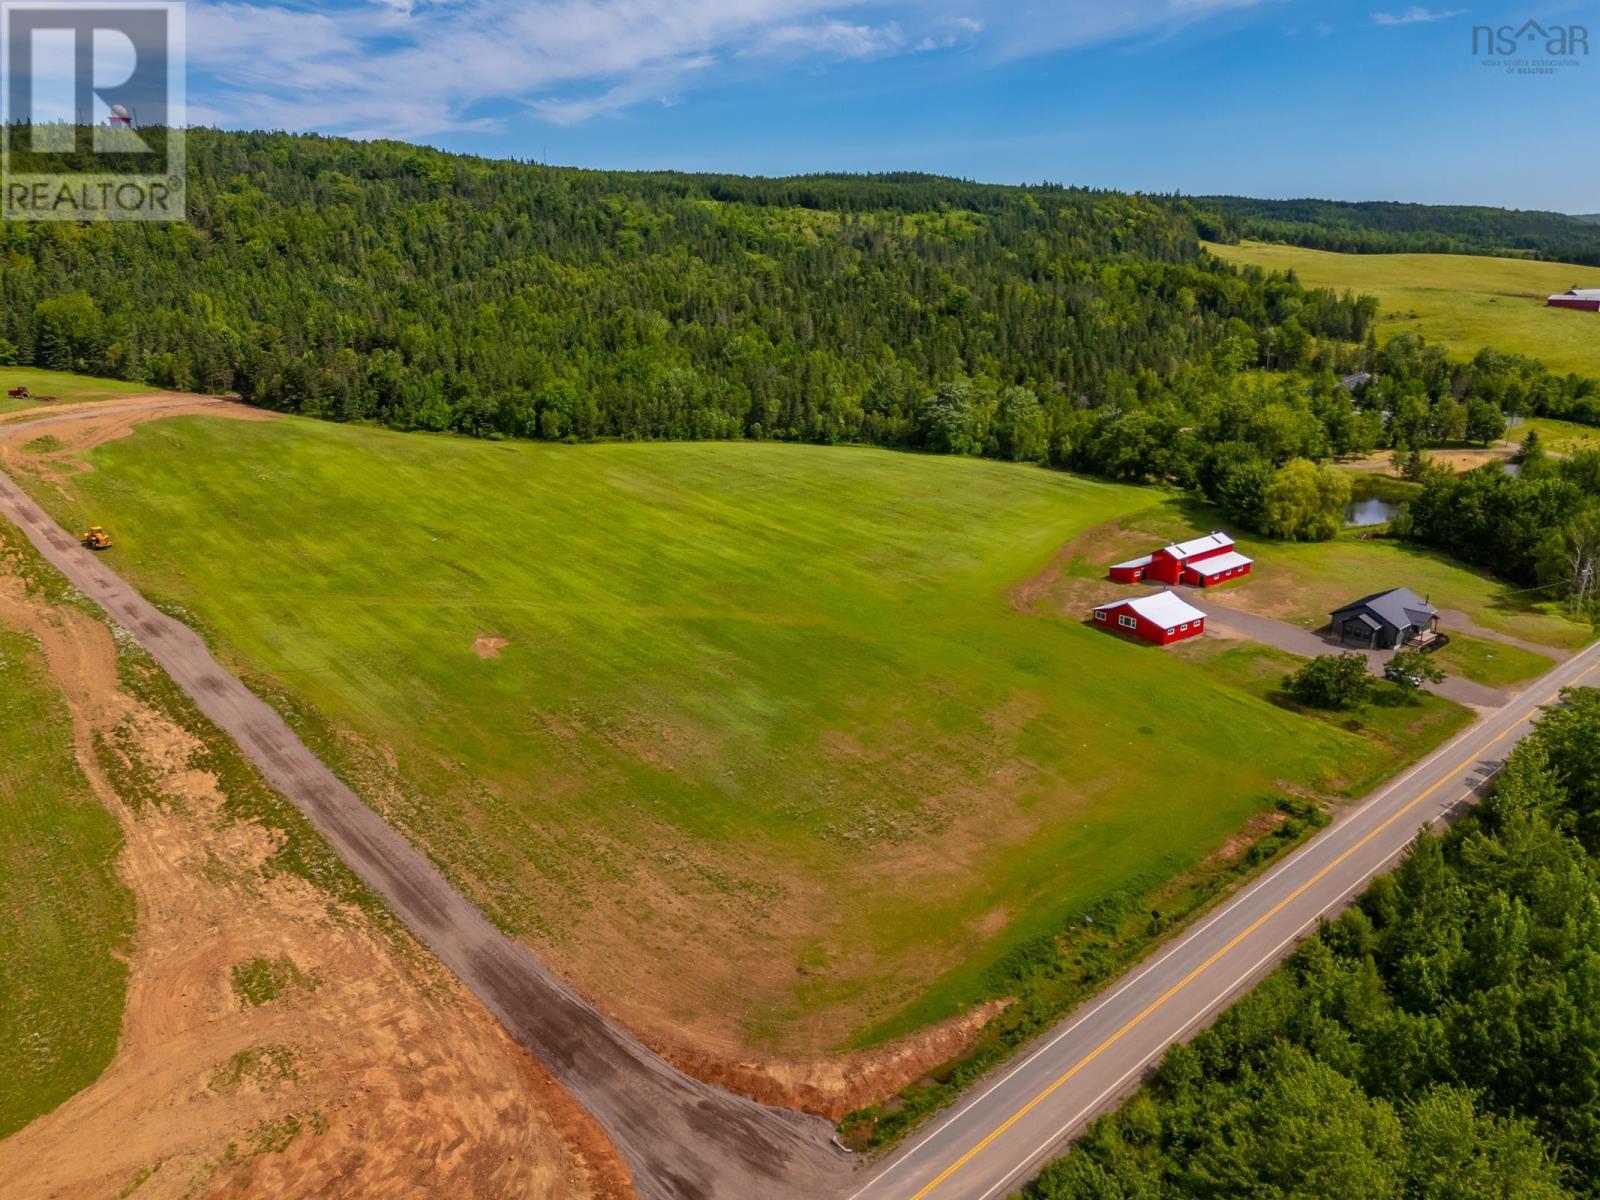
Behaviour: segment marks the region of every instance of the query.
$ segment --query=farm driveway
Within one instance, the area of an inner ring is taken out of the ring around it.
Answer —
[[[1358,651],[1368,658],[1369,672],[1379,675],[1393,652],[1388,650],[1365,650],[1341,645],[1338,641],[1289,622],[1242,611],[1222,604],[1198,588],[1184,587],[1179,589],[1188,602],[1205,613],[1210,628],[1308,657],[1332,653]],[[1441,684],[1429,685],[1430,690],[1457,702],[1481,709],[1499,708],[1507,703],[1511,693],[1481,685],[1450,674]],[[1471,632],[1482,635],[1486,633],[1474,625]],[[1539,653],[1549,655],[1549,649],[1539,648]],[[1442,619],[1440,623],[1449,627],[1450,623]]]
[[[597,1010],[522,945],[500,932],[418,851],[362,802],[287,726],[277,713],[220,666],[194,631],[161,612],[59,526],[5,474],[0,472],[0,514],[21,528],[40,553],[142,645],[209,719],[230,735],[271,784],[305,814],[344,860],[547,1068],[603,1127],[633,1172],[637,1194],[647,1200],[709,1200],[713,1197],[771,1200],[812,1200],[841,1191],[849,1170],[843,1154],[831,1148],[832,1126],[821,1119],[763,1106],[680,1073]],[[6,423],[0,437],[32,436],[50,425],[140,410],[195,411],[197,401],[166,398]],[[228,406],[216,399],[199,405]]]

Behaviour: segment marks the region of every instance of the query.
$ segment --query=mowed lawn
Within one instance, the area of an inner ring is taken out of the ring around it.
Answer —
[[[855,449],[748,443],[549,445],[474,442],[289,419],[264,424],[190,418],[148,424],[92,453],[94,471],[71,477],[72,500],[50,499],[67,521],[105,523],[118,541],[106,562],[195,621],[395,820],[507,927],[527,936],[578,984],[630,1019],[729,1047],[799,1054],[881,1039],[953,1013],[985,991],[985,969],[1018,941],[1052,930],[1114,892],[1151,887],[1200,860],[1285,789],[1334,792],[1393,768],[1396,752],[1354,732],[1287,711],[1168,652],[1011,608],[1007,593],[1083,530],[1163,502],[1163,494],[998,463]]]
[[[1371,294],[1380,301],[1377,334],[1381,341],[1401,332],[1414,332],[1466,359],[1485,346],[1536,357],[1554,371],[1600,377],[1600,314],[1546,308],[1545,297],[1573,286],[1600,287],[1600,268],[1513,258],[1434,254],[1346,254],[1271,243],[1245,242],[1237,246],[1205,243],[1206,248],[1225,261],[1280,272],[1294,270],[1304,285]]]
[[[126,973],[122,959],[133,924],[133,900],[116,875],[115,860],[122,842],[118,824],[91,792],[74,756],[71,725],[63,699],[48,678],[36,641],[0,627],[0,1138],[55,1107],[96,1078],[113,1057],[122,1018]]]
[[[41,397],[49,396],[60,402],[75,402],[103,399],[119,395],[140,393],[155,390],[148,385],[22,366],[0,366],[0,414],[37,406]],[[8,394],[11,388],[26,385],[32,394],[32,399],[12,399]]]

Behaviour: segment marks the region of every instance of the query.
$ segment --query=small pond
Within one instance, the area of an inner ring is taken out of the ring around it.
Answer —
[[[1387,522],[1392,519],[1399,509],[1399,504],[1374,497],[1357,499],[1348,504],[1345,511],[1345,525],[1353,527],[1375,526]]]

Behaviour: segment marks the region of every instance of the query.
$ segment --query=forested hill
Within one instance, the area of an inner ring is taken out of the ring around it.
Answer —
[[[1244,238],[1287,243],[1334,251],[1360,253],[1424,252],[1527,257],[1600,266],[1600,226],[1595,217],[1570,216],[1552,212],[1510,210],[1490,207],[1440,206],[1387,202],[1345,202],[1310,199],[1276,201],[1228,196],[1209,196],[1180,202],[1180,207],[1191,212],[1206,239],[1231,243]]]
[[[456,156],[403,144],[198,130],[189,133],[190,223],[167,226],[6,222],[0,230],[0,351],[23,362],[211,391],[233,388],[262,405],[404,427],[516,436],[754,436],[901,443],[914,439],[915,408],[938,383],[968,379],[989,397],[1011,384],[1028,385],[1045,407],[1096,404],[1125,380],[1206,360],[1234,320],[1268,361],[1281,331],[1289,354],[1305,355],[1308,335],[1359,341],[1371,308],[1279,280],[1247,279],[1199,254],[1193,220],[1168,202],[1052,186],[1005,188],[916,175],[769,178],[592,172]]]

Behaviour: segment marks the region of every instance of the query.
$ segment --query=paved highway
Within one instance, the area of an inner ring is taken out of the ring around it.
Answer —
[[[1023,1058],[998,1070],[884,1162],[850,1196],[852,1200],[997,1200],[1023,1185],[1089,1123],[1134,1090],[1169,1045],[1190,1037],[1290,953],[1323,915],[1339,910],[1400,855],[1422,827],[1473,801],[1543,705],[1566,686],[1600,684],[1599,643],[1561,664],[1413,768],[1365,800],[1310,842],[1039,1040]]]

